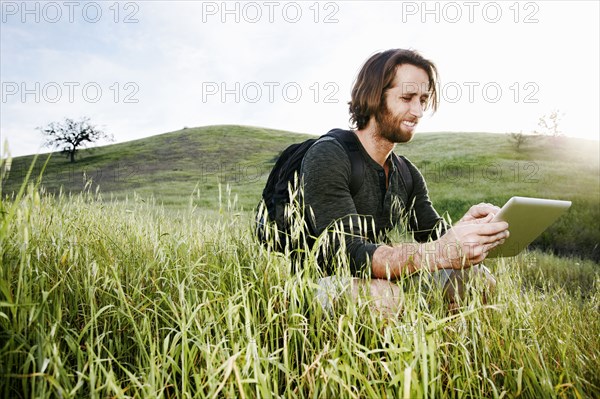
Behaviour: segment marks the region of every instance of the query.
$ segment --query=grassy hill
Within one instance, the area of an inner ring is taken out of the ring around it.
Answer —
[[[396,146],[396,151],[405,155],[419,167],[427,180],[434,204],[439,211],[456,220],[474,203],[485,201],[501,205],[513,195],[530,196],[570,200],[574,203],[568,215],[562,218],[535,243],[539,247],[600,260],[600,232],[596,222],[600,217],[600,175],[598,143],[587,140],[566,138],[556,140],[538,138],[529,142],[517,152],[505,135],[481,133],[419,133],[412,142]],[[217,209],[219,200],[219,183],[224,196],[227,185],[241,209],[251,210],[258,201],[267,176],[279,152],[287,146],[311,136],[282,131],[242,126],[223,125],[186,129],[138,140],[80,151],[76,164],[71,164],[61,154],[54,154],[49,161],[43,179],[43,185],[48,192],[57,193],[61,188],[67,192],[82,191],[87,180],[93,191],[98,187],[105,199],[132,197],[134,192],[143,198],[154,197],[156,201],[172,208],[180,208],[191,203],[203,209]],[[13,158],[11,173],[3,185],[3,194],[9,194],[20,186],[33,157]],[[33,175],[37,176],[45,159],[39,159]]]
[[[58,192],[61,185],[66,192],[81,191],[85,185],[84,172],[87,179],[92,181],[92,190],[99,186],[102,193],[122,198],[135,192],[143,197],[153,196],[164,205],[177,207],[187,205],[192,195],[196,204],[202,207],[216,207],[218,200],[218,184],[222,183],[223,191],[228,183],[240,197],[241,204],[247,209],[257,204],[265,180],[271,165],[278,153],[289,144],[310,137],[289,132],[251,127],[226,125],[184,129],[147,138],[79,151],[76,163],[72,164],[59,153],[52,155],[44,174],[43,183],[48,192]],[[14,158],[10,175],[4,186],[3,193],[9,193],[18,188],[32,162],[33,156]],[[34,176],[38,175],[45,158],[40,157]]]

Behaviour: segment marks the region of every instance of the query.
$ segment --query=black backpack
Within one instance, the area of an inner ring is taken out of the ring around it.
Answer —
[[[311,146],[318,140],[324,137],[332,137],[337,140],[347,152],[351,165],[350,192],[353,197],[362,185],[364,176],[365,162],[360,152],[360,144],[356,135],[350,131],[339,129],[333,129],[321,137],[294,144],[286,148],[280,155],[269,175],[262,194],[262,199],[257,208],[255,232],[261,243],[271,245],[276,251],[284,252],[287,245],[292,249],[296,249],[304,243],[312,246],[314,240],[308,232],[308,226],[304,218],[304,210],[300,209],[301,222],[303,231],[295,232],[301,234],[293,234],[294,223],[286,213],[286,207],[293,201],[299,204],[303,204],[301,196],[291,200],[290,195],[300,178],[300,173],[303,157]],[[413,186],[412,175],[407,165],[404,157],[393,154],[392,157],[395,163],[411,199]]]

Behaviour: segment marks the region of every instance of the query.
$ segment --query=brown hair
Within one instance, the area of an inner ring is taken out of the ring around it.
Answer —
[[[403,64],[410,64],[423,69],[428,73],[430,96],[425,108],[431,106],[434,112],[438,109],[438,96],[436,88],[438,73],[434,63],[424,58],[416,51],[404,49],[392,49],[372,55],[365,63],[359,73],[353,87],[349,104],[350,120],[351,125],[359,130],[365,128],[369,121],[371,116],[376,114],[384,100],[385,93],[391,86],[394,80],[397,67]]]

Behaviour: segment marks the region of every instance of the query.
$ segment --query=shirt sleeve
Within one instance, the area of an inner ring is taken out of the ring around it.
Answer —
[[[410,220],[410,227],[416,241],[421,242],[425,242],[429,240],[436,240],[444,234],[448,227],[443,218],[438,213],[433,206],[429,197],[426,183],[422,175],[415,165],[405,158],[409,169],[413,178],[413,192],[412,199],[414,203]]]
[[[304,156],[301,168],[303,180],[305,209],[308,214],[309,224],[313,234],[318,236],[328,229],[331,248],[330,254],[338,251],[342,241],[339,237],[343,235],[343,241],[350,264],[350,273],[356,277],[365,273],[371,274],[370,264],[373,254],[379,245],[369,240],[361,227],[365,222],[358,214],[349,187],[350,183],[351,165],[347,154],[342,145],[333,139],[326,138],[315,143]],[[330,274],[332,265],[327,264],[326,269]]]

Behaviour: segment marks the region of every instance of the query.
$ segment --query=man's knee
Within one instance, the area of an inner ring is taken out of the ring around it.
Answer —
[[[487,294],[494,292],[496,285],[496,280],[487,267],[483,265],[475,265],[468,269],[458,270],[454,270],[450,275],[444,287],[444,293],[447,299],[451,301],[455,301],[457,297],[464,298],[467,287],[471,285],[483,284],[483,297],[484,303],[487,299]]]
[[[400,289],[396,283],[383,279],[364,279],[354,278],[352,282],[352,294],[355,304],[362,300],[366,300],[372,310],[386,316],[394,316],[401,308],[401,302]]]

